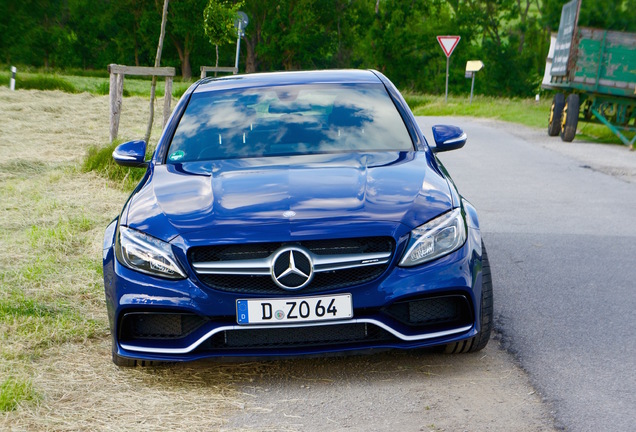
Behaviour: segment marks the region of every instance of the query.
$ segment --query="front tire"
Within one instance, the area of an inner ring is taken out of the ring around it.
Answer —
[[[477,335],[469,339],[463,341],[447,344],[445,348],[445,353],[454,354],[476,352],[485,348],[489,341],[492,332],[493,324],[493,301],[492,280],[490,266],[487,254],[486,249],[482,241],[482,285],[481,302],[480,329]]]
[[[556,136],[560,134],[561,128],[561,120],[565,103],[565,97],[563,93],[557,93],[553,98],[553,100],[550,111],[549,121],[548,128],[548,132],[549,136]]]
[[[122,368],[129,368],[138,366],[143,367],[150,366],[154,366],[159,364],[159,362],[131,359],[119,356],[115,351],[114,342],[113,343],[112,356],[112,360],[115,365]]]

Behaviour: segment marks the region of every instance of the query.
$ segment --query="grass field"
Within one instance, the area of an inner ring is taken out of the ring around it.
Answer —
[[[87,93],[71,95],[57,91],[15,91],[0,87],[0,114],[4,120],[0,135],[0,244],[0,430],[186,430],[195,423],[199,429],[215,430],[222,424],[222,416],[238,404],[238,394],[231,387],[232,380],[245,374],[248,369],[241,365],[199,372],[188,366],[153,370],[120,370],[111,363],[109,329],[104,302],[101,262],[101,246],[104,228],[120,210],[127,197],[121,180],[110,180],[82,169],[82,162],[91,146],[103,147],[108,133],[108,98]],[[144,135],[147,112],[147,100],[131,96],[124,101],[120,133],[122,139],[133,139]],[[183,390],[189,392],[194,402],[182,402],[181,411],[173,410]],[[154,125],[152,143],[159,137],[161,125],[159,118]],[[142,419],[139,414],[149,410],[156,415]],[[249,373],[258,373],[259,369],[250,367]],[[161,381],[161,392],[153,387]]]

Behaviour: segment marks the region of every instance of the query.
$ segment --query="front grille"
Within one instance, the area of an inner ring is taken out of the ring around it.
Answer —
[[[384,310],[385,313],[406,325],[415,327],[444,325],[445,326],[461,326],[470,324],[473,320],[470,306],[467,298],[462,295],[449,295],[396,303],[390,306]]]
[[[211,350],[234,349],[261,349],[298,348],[308,346],[316,347],[343,344],[378,342],[395,340],[394,336],[382,329],[374,325],[361,323],[291,328],[245,329],[239,330],[231,330],[218,333],[205,343],[201,348]]]
[[[128,313],[123,316],[120,326],[120,339],[123,341],[129,341],[143,339],[178,339],[187,336],[203,325],[206,321],[206,319],[193,314],[167,313]]]
[[[207,262],[240,260],[266,258],[271,255],[278,249],[285,245],[300,245],[317,255],[356,254],[382,252],[393,252],[394,240],[390,237],[368,237],[365,238],[318,240],[285,243],[279,242],[248,244],[237,244],[193,247],[189,249],[188,254],[190,262]]]
[[[288,243],[276,242],[253,244],[225,245],[194,247],[187,252],[191,264],[222,262],[228,263],[241,260],[259,260],[266,259],[271,256],[279,249],[285,246],[301,246],[315,256],[332,256],[359,255],[377,253],[388,253],[392,255],[394,251],[395,243],[391,237],[370,237],[366,238],[322,240],[317,240]],[[316,272],[310,284],[301,289],[301,293],[313,293],[336,289],[344,288],[369,282],[380,277],[389,265],[390,259],[376,265],[367,265],[321,272]],[[205,274],[197,272],[199,279],[208,287],[223,291],[241,294],[256,294],[260,295],[281,294],[289,292],[276,285],[269,274]]]

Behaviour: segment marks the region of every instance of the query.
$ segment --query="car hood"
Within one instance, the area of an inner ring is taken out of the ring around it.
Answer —
[[[266,224],[287,227],[287,231],[293,231],[293,227],[315,223],[342,226],[355,222],[400,224],[409,230],[450,209],[452,201],[448,182],[439,172],[431,167],[426,152],[381,152],[377,153],[352,153],[223,160],[154,166],[143,186],[131,197],[123,217],[124,224],[165,240],[188,233],[205,232],[212,238],[230,238],[250,226]]]

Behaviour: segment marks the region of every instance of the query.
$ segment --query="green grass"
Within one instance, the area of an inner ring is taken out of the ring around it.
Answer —
[[[145,169],[123,167],[115,163],[112,154],[115,149],[121,142],[116,140],[112,143],[104,146],[96,146],[89,148],[87,156],[84,161],[82,167],[84,172],[95,172],[99,175],[113,181],[123,190],[132,191],[143,177],[145,173]],[[147,157],[148,159],[152,153],[148,148]]]
[[[0,244],[6,246],[0,254],[0,354],[0,362],[26,365],[17,369],[22,372],[48,348],[70,342],[82,343],[96,337],[104,337],[107,332],[107,325],[103,318],[98,318],[92,311],[99,310],[103,301],[101,262],[101,256],[95,253],[94,245],[104,223],[104,217],[74,202],[67,192],[57,189],[65,184],[57,182],[56,177],[68,182],[82,173],[77,169],[19,161],[6,164],[14,173],[0,184],[0,193],[3,197],[3,205],[0,209]]]
[[[406,94],[405,97],[415,115],[428,116],[466,116],[490,118],[519,123],[534,127],[547,127],[547,119],[551,102],[545,98],[538,102],[533,99],[506,99],[478,95],[473,97],[473,102],[469,103],[469,96],[449,96],[447,104],[444,100],[444,96],[418,95]]]
[[[38,400],[38,396],[34,390],[30,381],[9,377],[4,380],[0,385],[0,412],[6,412],[15,410],[21,402]]]
[[[56,315],[57,311],[53,308],[47,305],[39,303],[32,299],[26,299],[24,296],[15,294],[10,296],[10,300],[6,300],[0,301],[0,318],[5,319],[11,317],[15,318],[20,317],[51,317]]]
[[[29,90],[33,89],[38,90],[60,90],[69,93],[77,93],[78,89],[67,79],[63,77],[55,75],[23,74],[16,77],[16,89],[25,89]],[[8,86],[10,82],[10,78],[7,74],[0,76],[0,85]]]
[[[544,95],[538,103],[535,99],[504,98],[498,98],[479,95],[474,96],[472,103],[469,103],[469,96],[461,96],[449,95],[447,103],[443,96],[415,94],[409,93],[404,93],[404,97],[416,116],[465,116],[494,119],[521,124],[528,126],[547,129],[548,117],[551,104],[551,97]],[[604,125],[579,120],[577,138],[600,143],[622,144],[620,140]]]
[[[83,341],[104,333],[103,323],[89,317],[77,310],[72,303],[73,299],[54,299],[47,302],[26,297],[24,293],[13,289],[0,303],[0,323],[3,327],[12,329],[12,341],[19,341],[20,349],[3,351],[3,357],[24,357],[33,358],[39,355],[42,349],[69,341]]]

